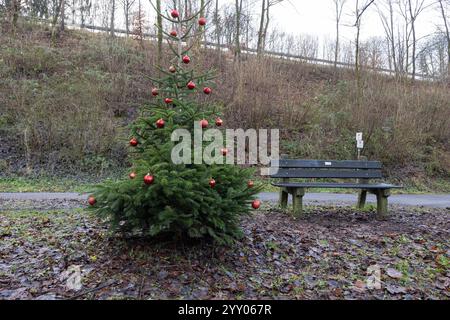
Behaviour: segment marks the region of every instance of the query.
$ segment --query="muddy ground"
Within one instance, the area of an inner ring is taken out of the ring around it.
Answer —
[[[330,207],[310,207],[305,218],[295,219],[286,213],[269,207],[242,219],[243,238],[232,247],[218,247],[206,242],[177,244],[168,239],[149,240],[140,237],[126,238],[109,233],[105,222],[80,209],[72,209],[73,203],[67,204],[67,209],[49,211],[54,204],[46,202],[37,203],[34,210],[30,210],[30,203],[11,203],[0,212],[0,299],[450,299],[450,213],[448,209],[423,209],[392,207],[389,221],[377,221],[373,211],[356,211],[352,208]]]

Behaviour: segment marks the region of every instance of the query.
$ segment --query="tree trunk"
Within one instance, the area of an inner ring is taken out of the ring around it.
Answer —
[[[266,42],[268,30],[270,19],[270,11],[269,13],[270,5],[269,0],[267,0],[266,13],[266,18],[264,30],[263,39],[263,50],[265,50],[266,46]]]
[[[412,78],[413,82],[415,80],[416,66],[416,37],[415,22],[416,16],[413,12],[411,1],[412,0],[408,0],[408,4],[411,22],[412,34],[413,39],[412,46]]]
[[[236,18],[236,25],[235,44],[235,61],[239,61],[240,59],[241,48],[240,47],[240,39],[241,33],[240,35],[241,21],[241,20],[242,0],[235,0]]]
[[[157,26],[158,32],[157,30],[158,46],[158,55],[157,57],[158,61],[158,65],[161,66],[162,56],[163,35],[163,31],[162,30],[163,26],[162,25],[162,17],[161,15],[157,13]],[[161,12],[161,0],[156,0],[156,7],[158,12]]]
[[[398,71],[397,63],[395,47],[395,36],[394,27],[394,13],[392,4],[392,0],[389,0],[390,19],[391,37],[391,42],[390,42],[392,54],[392,59],[395,72],[396,76]]]
[[[441,11],[441,14],[443,19],[446,37],[447,43],[447,60],[448,58],[447,65],[447,74],[449,82],[450,80],[450,28],[449,23],[447,19],[446,14],[443,3],[443,0],[439,0],[440,7]]]
[[[62,4],[61,5],[61,17],[60,32],[63,32],[65,29],[65,0],[61,0]]]
[[[59,17],[61,14],[62,8],[64,4],[64,0],[60,0],[58,3],[58,6],[56,11],[54,14],[52,24],[52,33],[51,38],[53,46],[56,42],[56,38],[58,33],[58,21]]]
[[[15,27],[16,29],[21,7],[21,0],[12,0],[10,5],[11,5],[12,16],[12,20],[11,22],[14,29]]]
[[[339,55],[339,45],[340,47],[339,38],[339,21],[336,21],[336,36],[335,51],[334,68],[337,68],[337,64]]]
[[[260,23],[258,35],[257,50],[257,54],[259,55],[262,53],[263,49],[263,37],[265,21],[265,20],[266,0],[262,0],[262,4],[261,13]]]
[[[219,0],[216,0],[215,7],[215,12],[214,16],[215,24],[215,32],[216,34],[217,48],[220,53],[220,46],[221,42],[220,39],[221,33],[220,35],[219,18]]]
[[[71,10],[72,14],[72,24],[75,24],[76,7],[76,0],[72,0]]]
[[[111,3],[111,12],[110,29],[110,33],[111,37],[114,37],[115,33],[114,35],[115,24],[114,26],[115,19],[115,16],[116,4],[115,0],[112,0]]]

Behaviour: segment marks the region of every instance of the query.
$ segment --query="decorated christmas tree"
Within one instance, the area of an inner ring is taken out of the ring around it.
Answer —
[[[204,32],[207,20],[199,15],[203,8],[187,17],[182,17],[179,10],[175,7],[168,14],[158,13],[172,25],[172,30],[163,32],[168,40],[168,46],[174,57],[166,65],[157,67],[161,75],[160,79],[151,78],[155,86],[152,90],[153,100],[141,107],[139,118],[131,125],[130,146],[133,166],[127,178],[121,181],[108,181],[98,186],[89,199],[90,208],[102,217],[107,217],[111,222],[113,230],[125,232],[141,232],[145,235],[154,236],[168,234],[178,238],[210,238],[219,243],[229,243],[240,236],[239,220],[241,216],[260,206],[259,200],[255,200],[255,196],[261,189],[251,180],[255,170],[242,168],[233,164],[199,163],[191,161],[200,150],[194,148],[194,142],[188,143],[193,147],[189,154],[182,154],[183,162],[173,161],[174,148],[173,133],[179,130],[194,137],[195,127],[202,133],[211,128],[223,130],[223,121],[210,103],[199,103],[198,95],[211,96],[214,74],[210,71],[200,74],[191,68],[193,58],[189,54],[191,40],[199,36],[198,31],[194,33],[194,29]],[[230,155],[227,147],[215,148],[213,154],[225,158]],[[204,151],[208,144],[203,143],[199,153]]]

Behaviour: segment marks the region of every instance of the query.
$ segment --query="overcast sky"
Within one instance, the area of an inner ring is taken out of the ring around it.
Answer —
[[[284,31],[294,34],[306,34],[318,36],[321,41],[326,37],[335,38],[335,11],[333,0],[285,0],[271,9],[271,28],[275,28],[280,31]],[[442,25],[441,21],[442,19],[436,5],[436,0],[425,0],[425,4],[429,6],[419,17],[416,23],[416,27],[418,38],[431,34],[436,31],[437,25]],[[373,5],[365,14],[363,19],[361,39],[365,39],[374,36],[384,36],[384,31],[375,5]],[[355,19],[353,15],[356,0],[347,0],[341,24],[341,34],[342,40],[354,40],[355,28],[345,25],[354,25]],[[250,4],[251,12],[254,21],[259,21],[261,0],[247,0]],[[230,5],[234,5],[235,0],[219,0],[220,6]],[[148,2],[144,0],[145,9],[150,11],[150,7]],[[381,3],[385,0],[375,0],[375,3]],[[153,20],[153,14],[150,14],[150,19]],[[360,0],[360,3],[366,1]]]
[[[301,33],[316,35],[322,38],[328,36],[335,37],[335,30],[334,5],[333,0],[286,0],[272,9],[273,22],[272,26],[285,31],[296,34]],[[435,5],[426,10],[417,20],[417,29],[419,36],[429,34],[435,31],[435,26],[440,23],[440,17]],[[362,38],[366,38],[372,36],[383,36],[384,32],[375,5],[366,14],[363,21],[363,27]],[[355,0],[347,0],[346,6],[344,10],[343,20],[343,24],[354,24],[355,20],[351,14],[354,10],[355,4]],[[350,40],[354,38],[354,28],[341,26],[342,36]],[[260,0],[253,0],[255,3],[255,16],[259,17],[260,12],[259,7]],[[223,4],[234,2],[233,0],[221,0]],[[424,0],[428,4],[436,3],[436,0]]]

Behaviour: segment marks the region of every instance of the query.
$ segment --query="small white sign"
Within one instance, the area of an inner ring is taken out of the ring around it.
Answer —
[[[325,165],[328,166],[332,166],[332,163],[330,162],[325,162]]]
[[[362,140],[358,140],[357,143],[357,148],[359,149],[363,149],[364,147],[364,141]]]
[[[362,141],[363,139],[363,133],[362,132],[358,132],[357,134],[356,132],[356,140],[358,141]]]

